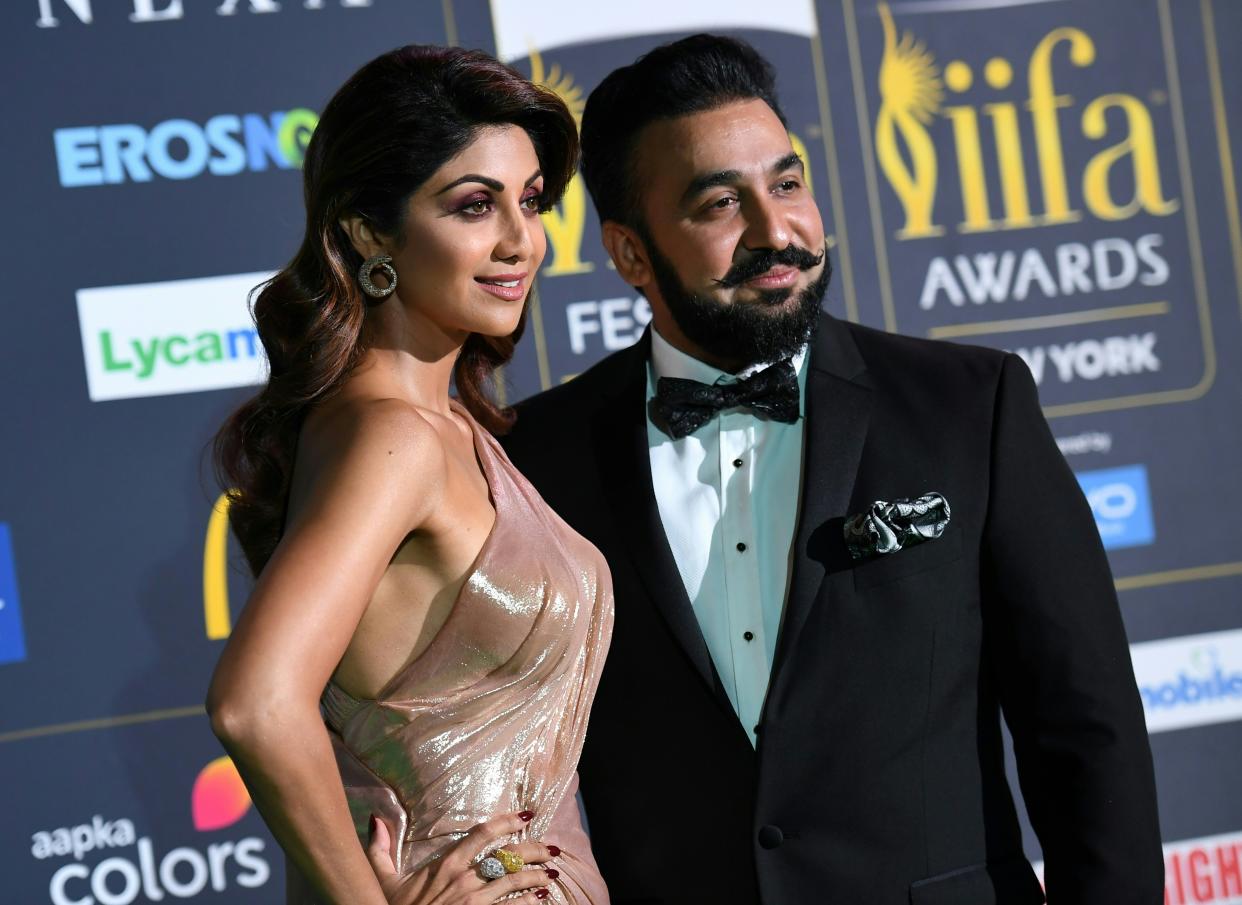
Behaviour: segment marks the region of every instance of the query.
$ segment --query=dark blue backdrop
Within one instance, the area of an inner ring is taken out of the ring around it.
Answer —
[[[1235,768],[1242,741],[1242,536],[1234,513],[1242,499],[1242,239],[1238,196],[1242,69],[1232,45],[1242,31],[1238,0],[819,0],[775,0],[762,4],[628,2],[615,8],[552,0],[17,0],[0,9],[0,45],[11,76],[0,100],[8,226],[0,263],[7,276],[0,362],[0,760],[5,779],[0,838],[5,903],[126,903],[197,897],[232,902],[278,902],[281,858],[209,731],[201,706],[207,679],[247,588],[230,555],[202,454],[215,428],[263,373],[245,307],[245,291],[290,256],[300,235],[299,157],[318,110],[360,63],[402,42],[458,43],[490,50],[561,93],[574,109],[606,72],[660,42],[703,28],[743,34],[777,64],[784,105],[831,235],[837,270],[827,303],[835,315],[906,333],[1014,349],[1032,366],[1054,431],[1092,504],[1114,568],[1157,763],[1171,902],[1242,902],[1242,783]],[[546,221],[551,243],[527,335],[505,377],[509,400],[565,380],[640,334],[650,310],[609,268],[589,201],[579,182]]]

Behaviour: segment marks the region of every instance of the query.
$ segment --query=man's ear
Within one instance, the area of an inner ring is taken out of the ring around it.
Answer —
[[[646,246],[635,230],[618,222],[609,220],[603,223],[601,229],[602,241],[620,277],[628,284],[635,287],[644,287],[653,281],[653,273]]]
[[[368,259],[378,254],[388,253],[388,248],[369,222],[362,217],[356,215],[340,219],[339,224],[349,238],[354,248],[364,259]]]

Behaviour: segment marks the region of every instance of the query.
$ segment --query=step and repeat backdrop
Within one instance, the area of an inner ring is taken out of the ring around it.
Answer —
[[[181,899],[253,904],[281,901],[283,859],[210,731],[202,707],[207,680],[248,590],[205,455],[216,426],[262,380],[265,362],[246,308],[247,291],[291,256],[301,232],[300,160],[323,104],[357,66],[400,43],[445,43],[484,48],[560,94],[575,113],[604,74],[666,40],[705,29],[743,36],[775,63],[794,144],[806,161],[838,265],[827,303],[834,315],[907,334],[1011,349],[1030,365],[1055,434],[1089,501],[1114,569],[1158,770],[1169,904],[1242,901],[1242,344],[1242,233],[1237,186],[1242,176],[1242,0],[698,0],[591,5],[575,0],[11,0],[0,11],[0,47],[11,74],[0,100],[7,221],[0,356],[0,740],[0,902],[120,905]],[[609,267],[586,189],[576,179],[560,207],[544,216],[550,245],[525,337],[501,390],[512,401],[564,381],[642,335],[651,310]]]

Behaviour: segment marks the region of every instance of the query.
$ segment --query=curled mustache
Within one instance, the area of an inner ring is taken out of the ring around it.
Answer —
[[[808,270],[820,264],[824,260],[825,252],[815,255],[809,251],[791,244],[780,250],[768,249],[761,250],[745,260],[734,264],[722,278],[713,281],[724,288],[733,288],[749,280],[762,275],[777,265],[792,266],[804,271]]]

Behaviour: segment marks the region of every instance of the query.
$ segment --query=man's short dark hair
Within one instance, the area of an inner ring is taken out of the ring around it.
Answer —
[[[784,125],[785,118],[777,102],[773,69],[747,42],[719,35],[697,34],[653,49],[630,65],[614,70],[590,93],[581,121],[582,173],[601,221],[613,220],[630,226],[641,227],[639,195],[634,177],[634,152],[639,134],[650,123],[715,109],[729,103],[754,99],[764,100]]]

